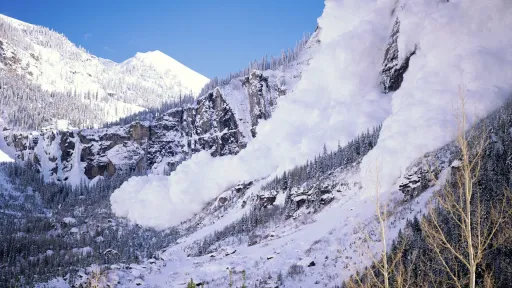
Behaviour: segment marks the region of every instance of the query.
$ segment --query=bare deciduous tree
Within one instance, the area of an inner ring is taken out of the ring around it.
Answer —
[[[505,197],[498,206],[482,207],[480,199],[480,191],[475,187],[475,183],[479,176],[482,160],[487,142],[486,132],[466,133],[467,120],[466,115],[466,101],[464,89],[459,88],[460,110],[457,119],[458,126],[456,142],[460,150],[460,159],[452,174],[456,183],[455,187],[447,183],[437,194],[435,200],[436,206],[430,207],[427,218],[422,221],[422,226],[427,242],[437,257],[441,265],[451,279],[450,284],[460,288],[465,287],[476,288],[477,267],[482,261],[496,232],[504,220],[505,214]],[[442,223],[439,212],[439,207],[454,225],[455,228],[448,231]],[[483,285],[492,285],[490,274],[486,273]],[[452,235],[457,235],[461,241],[451,241]],[[461,263],[466,273],[454,264]]]
[[[365,270],[365,280],[357,274],[345,284],[348,287],[374,287],[387,288],[391,287],[404,288],[409,287],[411,276],[411,266],[405,267],[402,257],[407,241],[406,239],[402,239],[396,250],[391,253],[388,250],[387,236],[388,208],[381,202],[380,179],[380,167],[377,160],[375,166],[375,171],[371,177],[374,181],[372,189],[375,196],[375,213],[378,226],[378,239],[374,240],[366,231],[360,228],[360,233],[364,235],[364,242],[378,244],[379,250],[376,256],[369,248],[363,248],[368,257],[371,257],[373,266]],[[376,275],[378,272],[383,276],[380,278]]]

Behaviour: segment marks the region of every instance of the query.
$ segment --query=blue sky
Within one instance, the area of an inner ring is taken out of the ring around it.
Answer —
[[[0,0],[0,13],[23,21],[48,27],[66,35],[73,43],[83,46],[94,55],[120,62],[132,56],[137,52],[160,50],[191,68],[208,77],[223,76],[247,66],[250,61],[265,55],[279,55],[282,48],[292,48],[305,32],[313,32],[316,27],[316,20],[320,16],[324,6],[323,0],[260,0],[256,1],[240,0],[108,0],[69,1],[59,0]]]

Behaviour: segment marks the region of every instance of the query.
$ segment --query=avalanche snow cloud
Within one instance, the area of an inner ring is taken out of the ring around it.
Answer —
[[[361,132],[383,122],[383,127],[378,145],[363,161],[363,171],[371,167],[377,157],[383,172],[383,185],[390,186],[410,162],[424,153],[442,145],[453,138],[453,109],[456,104],[458,84],[466,84],[469,104],[475,106],[479,115],[483,116],[502,103],[511,90],[512,74],[512,38],[506,37],[512,24],[511,2],[507,0],[467,1],[397,0],[327,0],[323,15],[319,18],[321,47],[314,56],[293,93],[279,100],[278,107],[271,118],[258,126],[257,136],[239,155],[213,158],[206,152],[198,153],[181,165],[169,177],[152,175],[132,178],[115,191],[111,198],[112,209],[117,215],[126,217],[142,225],[163,228],[175,225],[197,213],[205,203],[230,186],[242,181],[274,175],[303,162],[320,152],[324,143],[333,149],[339,141],[344,144]],[[378,82],[385,47],[397,16],[401,23],[398,41],[401,59],[417,46],[417,53],[412,59],[400,90],[392,94],[382,94]]]
[[[457,127],[456,118],[460,105],[458,94],[459,87],[465,90],[467,114],[470,123],[476,121],[501,105],[512,94],[512,37],[506,36],[512,32],[512,1],[508,0],[461,0],[444,3],[440,1],[416,0],[407,2],[402,10],[397,11],[401,24],[399,43],[400,52],[408,52],[416,42],[419,48],[412,60],[401,88],[393,95],[392,106],[392,114],[384,121],[378,144],[363,160],[362,171],[367,171],[378,162],[380,168],[382,189],[388,189],[411,162],[425,153],[435,149],[455,138]],[[371,179],[364,179],[368,174],[363,175],[364,183],[370,183]]]

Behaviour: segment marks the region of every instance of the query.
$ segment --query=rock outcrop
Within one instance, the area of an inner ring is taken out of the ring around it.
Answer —
[[[98,176],[112,176],[120,171],[144,173],[148,171],[157,174],[169,174],[184,160],[201,151],[208,151],[213,157],[238,154],[256,134],[256,126],[260,119],[268,119],[271,115],[278,97],[286,94],[286,89],[276,84],[270,85],[269,77],[258,71],[254,71],[248,76],[235,79],[244,89],[238,95],[228,95],[250,108],[246,115],[238,115],[242,113],[232,107],[221,89],[217,88],[198,99],[194,105],[173,109],[161,115],[151,122],[135,122],[125,126],[116,126],[108,128],[61,131],[51,130],[29,133],[6,130],[2,133],[7,145],[16,151],[16,161],[32,161],[47,181],[62,181],[77,184],[84,179],[92,179]],[[251,134],[243,132],[251,130]],[[241,121],[248,118],[251,121]]]
[[[416,53],[416,48],[402,57],[400,57],[398,45],[398,39],[400,31],[400,20],[396,18],[384,56],[383,67],[381,71],[381,84],[383,92],[387,93],[397,91],[403,82],[404,76],[409,67],[410,58]]]

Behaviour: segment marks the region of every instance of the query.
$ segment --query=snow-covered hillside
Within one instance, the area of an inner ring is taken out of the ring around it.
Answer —
[[[73,201],[90,199],[107,214],[106,225],[121,218],[151,231],[137,248],[147,253],[135,260],[106,260],[101,281],[118,284],[122,287],[184,287],[191,278],[210,287],[240,286],[245,281],[248,287],[340,287],[342,281],[371,263],[381,244],[374,207],[387,210],[384,223],[387,247],[411,218],[423,215],[432,195],[457,173],[458,151],[453,142],[457,128],[456,113],[467,113],[469,126],[486,117],[477,128],[489,131],[490,144],[484,154],[490,159],[480,169],[488,176],[486,181],[477,180],[484,190],[495,184],[500,191],[510,180],[510,162],[512,151],[512,102],[495,111],[512,96],[512,38],[506,36],[512,26],[512,3],[508,0],[326,0],[324,12],[318,20],[319,28],[295,61],[276,70],[257,71],[228,79],[219,87],[210,88],[192,105],[171,110],[149,123],[137,123],[100,130],[78,130],[65,133],[46,132],[33,137],[26,134],[7,131],[5,140],[19,162],[31,157],[37,168],[46,167],[42,174],[53,172],[65,182],[67,175],[98,177],[89,185],[79,185],[85,192],[69,192],[71,200],[46,197],[54,208],[66,203],[67,214],[85,215],[81,221],[88,222],[84,207],[76,208]],[[150,162],[153,174],[122,179],[105,189],[101,189],[123,164],[137,170]],[[161,239],[158,233],[172,233],[176,238],[157,253],[152,253]],[[161,53],[154,53],[132,59],[138,68],[161,57]],[[5,173],[14,184],[17,174],[31,175],[13,164]],[[98,245],[93,255],[113,253],[109,246]],[[78,273],[82,284],[91,274],[82,264]],[[466,111],[457,111],[460,93],[466,96]],[[50,285],[75,283],[68,274]],[[116,251],[118,257],[139,251]],[[133,243],[111,240],[121,247]],[[155,245],[149,251],[142,248],[147,242]],[[40,183],[44,190],[53,185]],[[429,180],[430,173],[439,181]],[[101,184],[96,192],[94,183]]]
[[[294,55],[266,65],[257,66],[268,70],[246,69],[219,82],[213,81],[206,85],[197,99],[189,101],[175,103],[170,110],[152,114],[147,121],[138,121],[138,115],[129,122],[100,129],[78,129],[70,127],[68,121],[52,121],[52,125],[44,127],[37,132],[24,132],[13,129],[0,130],[0,140],[6,143],[5,151],[10,151],[11,158],[19,162],[29,161],[33,162],[46,181],[61,181],[73,184],[94,179],[95,177],[111,176],[120,171],[126,172],[130,171],[147,172],[158,175],[166,175],[175,170],[178,165],[200,151],[205,151],[213,157],[236,154],[257,136],[256,128],[261,121],[271,118],[281,98],[292,92],[319,45],[317,32],[309,39],[303,39],[294,49]],[[150,61],[160,61],[165,65],[166,56],[158,52],[151,52]],[[132,61],[143,63],[147,62],[146,55],[138,54]]]
[[[9,162],[13,161],[9,156],[2,151],[0,151],[0,162]]]
[[[343,145],[367,129],[383,123],[380,139],[350,178],[355,180],[363,189],[350,188],[353,198],[344,200],[354,205],[354,217],[340,210],[351,207],[337,207],[327,219],[336,218],[343,222],[357,221],[340,230],[331,225],[338,235],[351,231],[374,215],[363,212],[374,196],[370,191],[376,176],[370,172],[379,167],[383,199],[391,199],[409,165],[426,152],[439,148],[453,139],[457,128],[454,114],[459,100],[459,87],[462,86],[467,100],[468,114],[470,125],[503,104],[512,92],[512,39],[502,37],[508,33],[512,24],[512,2],[505,0],[473,1],[388,0],[327,0],[325,9],[318,21],[320,28],[320,46],[293,92],[287,97],[281,99],[272,117],[258,126],[256,132],[258,136],[238,154],[214,158],[204,152],[198,153],[182,164],[168,177],[137,177],[130,180],[113,193],[111,200],[113,211],[140,224],[161,228],[172,226],[201,211],[201,205],[196,205],[197,200],[207,204],[235,185],[263,179],[263,183],[291,168],[312,159],[321,152],[324,145],[331,151],[339,143]],[[212,232],[240,218],[242,214],[233,212],[232,217],[226,217],[203,230]],[[285,238],[301,251],[304,232]],[[318,238],[330,232],[327,222],[318,225],[322,230]],[[223,264],[213,267],[208,264],[208,270],[225,268]],[[191,261],[195,269],[202,264]],[[354,256],[344,253],[343,257]]]
[[[22,132],[6,129],[0,133],[0,140],[6,144],[4,151],[11,151],[12,158],[19,162],[28,161],[33,162],[46,181],[62,181],[76,185],[96,177],[111,176],[118,172],[138,171],[161,175],[169,174],[182,162],[198,152],[205,151],[214,157],[237,154],[256,136],[256,128],[259,122],[271,117],[278,104],[278,100],[293,90],[318,43],[314,36],[298,59],[272,70],[261,71],[253,70],[248,75],[234,78],[228,83],[207,92],[192,103],[182,105],[169,110],[150,121],[135,121],[129,124],[100,129],[71,129],[67,121],[58,121],[39,132]]]
[[[3,83],[7,77],[14,78],[13,73],[21,76],[27,79],[29,83],[39,85],[44,91],[68,93],[74,96],[73,101],[78,99],[89,102],[91,106],[104,111],[97,119],[98,124],[108,121],[112,121],[145,108],[159,106],[163,101],[177,100],[180,94],[198,94],[203,86],[207,83],[208,79],[161,52],[155,51],[144,53],[138,53],[133,57],[121,63],[117,63],[91,55],[82,47],[78,48],[63,35],[44,27],[29,24],[0,14],[0,69]]]
[[[200,152],[183,164],[167,179],[161,189],[153,189],[152,181],[141,177],[133,180],[113,194],[113,209],[137,222],[147,224],[147,219],[158,226],[171,224],[166,215],[173,215],[171,209],[150,215],[136,211],[150,211],[153,204],[160,207],[164,198],[172,208],[178,200],[183,204],[198,198],[206,201],[215,197],[225,189],[241,181],[249,181],[279,174],[291,167],[312,158],[321,151],[324,144],[330,149],[345,143],[367,129],[383,122],[383,134],[377,146],[363,162],[363,171],[369,171],[378,157],[384,172],[382,182],[387,188],[392,185],[411,161],[425,153],[450,141],[454,136],[456,124],[451,112],[458,100],[458,85],[466,85],[469,107],[477,108],[475,115],[484,116],[504,102],[512,90],[512,40],[501,38],[510,29],[512,4],[503,0],[491,0],[476,4],[469,1],[390,0],[376,1],[350,1],[328,0],[323,15],[319,18],[320,32],[320,47],[291,95],[281,100],[272,118],[261,123],[256,130],[258,137],[236,156],[219,157],[214,159]],[[403,74],[403,83],[391,90],[382,86],[384,74],[394,63]],[[134,193],[133,198],[143,195],[148,200],[134,206],[127,193]],[[404,61],[410,62],[409,69],[399,69]],[[197,175],[209,175],[200,181],[196,181]],[[129,186],[142,188],[135,192],[129,190]]]

